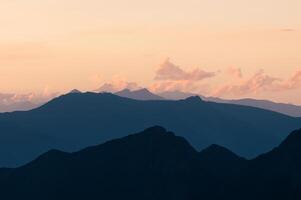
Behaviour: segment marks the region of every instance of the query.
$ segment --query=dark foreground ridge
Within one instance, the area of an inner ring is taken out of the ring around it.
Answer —
[[[225,147],[237,154],[244,157],[251,158],[268,151],[275,147],[286,137],[289,132],[301,127],[301,119],[295,118],[265,110],[244,106],[207,102],[198,97],[191,97],[184,100],[166,100],[148,101],[134,100],[107,93],[82,93],[74,91],[59,97],[36,109],[24,112],[0,113],[0,167],[14,167],[23,165],[34,159],[39,155],[52,149],[57,149],[67,152],[72,152],[133,133],[155,125],[163,126],[188,140],[190,144],[199,151],[212,144],[217,144]],[[139,94],[148,92],[142,89]]]
[[[208,200],[227,199],[244,199],[251,200],[281,199],[296,200],[301,198],[301,130],[295,131],[281,144],[273,150],[252,160],[246,160],[236,155],[227,149],[217,145],[213,145],[198,153],[185,139],[167,131],[163,127],[156,126],[139,133],[117,139],[73,153],[66,153],[56,150],[51,150],[25,166],[13,169],[0,169],[0,191],[1,199],[17,200],[22,199],[41,200],[63,200],[67,199],[80,200],[104,199],[109,200],[129,199],[134,200],[164,200],[168,199],[175,200],[195,200],[204,199]]]

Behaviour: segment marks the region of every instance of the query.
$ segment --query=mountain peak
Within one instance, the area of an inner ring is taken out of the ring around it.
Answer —
[[[74,89],[69,92],[70,93],[83,93],[81,91],[77,89]]]
[[[208,159],[212,160],[213,159],[217,159],[220,161],[231,161],[240,160],[244,159],[238,156],[234,153],[226,148],[215,144],[213,144],[208,147],[200,152],[199,155],[201,158],[206,160]]]
[[[213,144],[209,146],[203,151],[212,151],[210,152],[215,151],[230,151],[224,147],[221,146],[216,144]]]
[[[201,97],[196,95],[197,96],[192,96],[185,99],[185,101],[194,102],[202,102],[203,101]]]
[[[143,89],[136,90],[136,92],[140,92],[151,93],[147,88],[141,88]]]
[[[155,168],[155,165],[160,166],[164,165],[168,168],[178,164],[178,161],[182,161],[187,160],[193,156],[197,157],[197,152],[184,138],[177,136],[173,133],[168,131],[164,128],[160,126],[155,126],[148,128],[141,132],[136,133],[126,136],[122,138],[112,140],[102,144],[92,147],[87,148],[74,154],[81,155],[85,157],[85,155],[93,155],[94,158],[99,158],[99,155],[102,154],[113,156],[119,156],[123,158],[145,160],[142,162],[150,162]],[[106,153],[110,150],[110,154]]]
[[[144,138],[143,140],[153,139],[157,138],[156,140],[164,142],[164,140],[172,140],[181,138],[182,139],[181,137],[177,137],[173,132],[167,131],[164,127],[160,126],[153,126],[148,128],[147,128],[142,131],[139,132],[128,136],[124,137],[124,139],[128,137],[133,138]],[[183,140],[185,140],[184,138]],[[161,139],[158,139],[159,138]]]
[[[167,132],[167,131],[164,127],[160,126],[155,126],[148,128],[141,132],[143,133],[140,134],[148,134],[148,133],[152,134],[156,133],[163,134],[170,134],[174,136],[174,134],[170,132]]]

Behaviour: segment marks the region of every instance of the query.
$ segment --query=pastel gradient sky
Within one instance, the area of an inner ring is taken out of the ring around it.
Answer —
[[[83,90],[94,90],[104,83],[123,84],[133,82],[142,87],[149,87],[152,91],[179,90],[229,98],[238,98],[247,97],[271,99],[277,101],[301,104],[301,0],[155,0],[149,1],[141,0],[0,0],[0,93],[61,92],[76,88]]]

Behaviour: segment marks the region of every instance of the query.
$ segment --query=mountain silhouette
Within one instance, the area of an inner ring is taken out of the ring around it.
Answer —
[[[145,89],[141,89],[132,91],[128,89],[125,89],[121,91],[114,93],[117,95],[123,97],[139,100],[161,100],[165,99],[161,97],[152,93],[148,90],[144,88]]]
[[[174,101],[165,100],[161,101],[142,101],[125,98],[109,93],[69,93],[55,99],[36,109],[24,112],[0,113],[0,166],[7,167],[19,166],[32,160],[42,153],[52,149],[57,149],[68,152],[77,151],[88,146],[94,145],[138,131],[154,125],[160,125],[165,127],[188,140],[199,151],[212,144],[217,144],[225,147],[239,155],[250,158],[268,151],[277,145],[293,130],[301,127],[301,118],[295,118],[261,109],[243,106],[207,102],[198,97],[191,97],[184,100]]]
[[[158,200],[171,199],[179,200],[186,199],[206,199],[210,200],[225,199],[257,199],[261,200],[272,199],[282,199],[295,200],[300,199],[301,187],[300,165],[301,161],[301,130],[294,131],[275,149],[252,160],[243,159],[225,148],[218,145],[212,145],[200,152],[196,151],[183,137],[179,137],[159,126],[155,126],[138,133],[104,143],[100,145],[93,146],[74,153],[67,153],[56,150],[48,151],[33,161],[21,167],[12,169],[0,169],[0,192],[2,198],[11,200],[24,199],[55,199],[59,200],[68,199],[133,199]]]

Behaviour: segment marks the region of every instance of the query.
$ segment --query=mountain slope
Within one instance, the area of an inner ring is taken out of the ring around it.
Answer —
[[[123,138],[114,140],[73,153],[66,153],[56,150],[51,150],[25,166],[13,169],[0,169],[0,192],[2,198],[11,200],[24,199],[43,199],[48,200],[55,199],[59,200],[68,199],[106,199],[110,200],[125,199],[141,199],[150,200],[154,199],[163,200],[167,199],[178,200],[188,199],[192,200],[203,199],[213,200],[222,199],[257,199],[261,200],[272,199],[281,199],[296,200],[301,198],[301,153],[301,129],[290,134],[288,138],[275,149],[252,160],[246,160],[237,156],[225,148],[214,144],[200,152],[195,151],[184,138],[177,136],[161,127],[156,126],[145,130],[140,133],[127,136]]]
[[[178,101],[140,101],[121,97],[108,93],[69,93],[53,100],[39,108],[29,111],[0,114],[0,152],[1,156],[0,166],[16,166],[32,160],[40,154],[54,148],[69,152],[78,150],[82,148],[127,135],[154,125],[161,125],[186,138],[193,146],[199,150],[213,144],[221,145],[242,156],[253,157],[272,148],[277,145],[286,137],[287,133],[301,126],[301,119],[290,117],[277,113],[250,107],[215,103],[202,101],[199,97],[191,97],[187,99]]]

